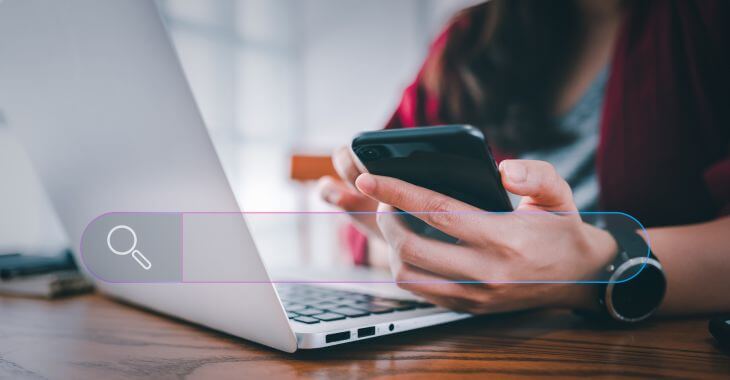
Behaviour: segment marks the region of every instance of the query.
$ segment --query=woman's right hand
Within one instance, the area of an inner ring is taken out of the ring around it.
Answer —
[[[320,194],[323,200],[347,212],[366,212],[362,214],[350,214],[351,218],[360,231],[368,235],[368,259],[371,265],[378,266],[388,266],[387,247],[376,221],[376,213],[378,206],[378,202],[362,194],[355,186],[355,179],[362,173],[355,164],[355,160],[348,146],[342,146],[334,151],[332,158],[335,169],[341,179],[327,176],[320,179],[318,185]]]

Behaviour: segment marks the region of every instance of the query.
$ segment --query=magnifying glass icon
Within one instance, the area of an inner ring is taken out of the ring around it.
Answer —
[[[152,265],[150,261],[138,250],[136,248],[138,240],[136,234],[132,228],[128,226],[124,225],[117,225],[110,230],[107,236],[107,244],[112,253],[121,256],[131,254],[135,261],[145,270],[149,270]],[[126,230],[131,234],[133,243],[129,249],[125,251],[120,251],[115,249],[112,244],[111,239],[112,235],[118,230]]]

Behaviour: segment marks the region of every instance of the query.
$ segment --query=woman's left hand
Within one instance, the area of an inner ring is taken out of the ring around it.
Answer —
[[[552,280],[565,281],[596,280],[599,272],[614,258],[617,247],[612,237],[606,232],[583,222],[577,212],[569,186],[547,162],[526,160],[505,160],[500,165],[502,181],[507,190],[523,197],[515,213],[491,214],[449,197],[393,178],[364,174],[357,178],[356,185],[361,192],[381,202],[379,211],[385,212],[397,209],[415,212],[414,216],[460,240],[455,245],[417,235],[390,213],[378,214],[378,225],[392,250],[391,267],[399,286],[441,306],[477,314],[501,312],[547,306],[587,309],[595,307],[595,287],[590,285],[538,283]],[[572,213],[554,214],[546,211],[566,211]],[[458,281],[473,281],[477,283],[458,283]]]

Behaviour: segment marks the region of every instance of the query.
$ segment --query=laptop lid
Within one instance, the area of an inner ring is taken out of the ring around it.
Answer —
[[[5,0],[0,6],[0,111],[25,148],[77,253],[83,230],[96,216],[112,211],[239,211],[238,206],[221,166],[154,2],[150,0],[67,0],[62,2],[38,0]],[[296,340],[272,284],[111,284],[97,281],[98,287],[108,293],[140,305],[290,352],[296,350]],[[211,250],[211,262],[223,263],[238,278],[269,278],[244,222],[241,217],[239,246]]]

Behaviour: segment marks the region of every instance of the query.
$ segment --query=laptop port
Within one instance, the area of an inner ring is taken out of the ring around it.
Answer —
[[[350,331],[346,331],[342,332],[336,333],[326,335],[326,343],[330,343],[347,340],[350,338]]]
[[[367,327],[358,329],[358,338],[361,338],[375,335],[375,327],[373,326],[369,327]]]

